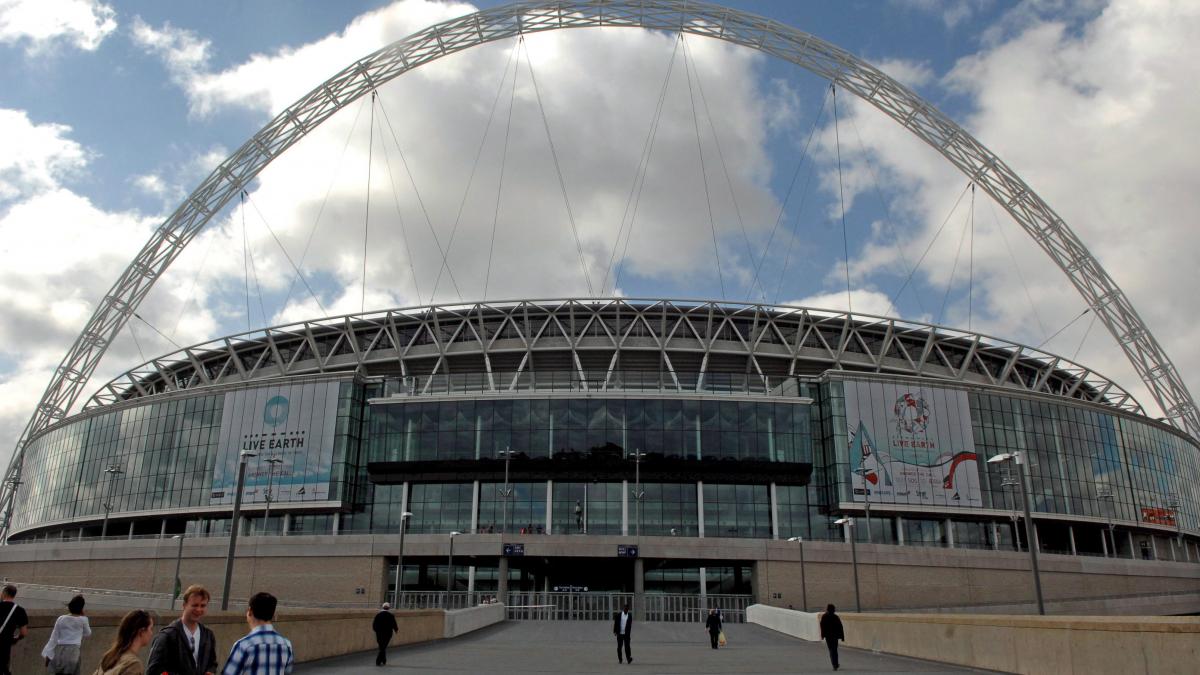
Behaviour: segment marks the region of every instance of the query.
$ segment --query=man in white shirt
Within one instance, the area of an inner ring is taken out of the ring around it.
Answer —
[[[194,585],[187,588],[183,595],[184,607],[180,618],[162,629],[152,642],[145,673],[179,675],[213,675],[217,670],[215,637],[212,631],[199,622],[205,616],[210,598],[209,592],[202,586]]]
[[[629,604],[625,604],[620,612],[614,616],[614,621],[613,632],[617,639],[617,650],[619,663],[622,663],[622,645],[624,650],[624,661],[632,664],[632,658],[630,650],[630,642],[633,620]]]

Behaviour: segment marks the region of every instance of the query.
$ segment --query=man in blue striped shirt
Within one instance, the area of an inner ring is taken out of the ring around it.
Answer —
[[[275,631],[271,623],[277,606],[277,599],[269,593],[261,592],[251,597],[245,617],[251,630],[246,636],[234,643],[221,675],[290,675],[293,669],[293,651],[291,642]]]

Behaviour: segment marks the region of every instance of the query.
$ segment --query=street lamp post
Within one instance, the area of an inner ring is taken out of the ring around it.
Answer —
[[[182,553],[183,545],[185,534],[180,534],[172,536],[172,539],[178,539],[177,557],[172,591],[171,606],[171,610],[174,611],[174,603],[180,592],[181,588],[180,576]]]
[[[503,511],[501,527],[501,532],[507,535],[509,506],[509,501],[513,491],[509,482],[509,469],[511,457],[513,453],[510,447],[506,447],[504,451],[499,451],[505,458],[505,470],[504,487],[500,492],[503,502],[502,507]]]
[[[997,463],[1014,460],[1018,468],[1018,480],[1021,488],[1024,513],[1027,547],[1030,553],[1035,594],[1039,614],[1044,616],[1045,610],[1038,563],[1038,551],[1039,547],[1031,517],[1030,497],[1026,484],[1026,475],[1021,451],[1012,453],[1002,453],[989,459],[987,463]]]
[[[405,511],[401,515],[400,536],[398,560],[395,577],[395,595],[394,599],[397,609],[399,609],[402,601],[403,565],[404,543],[404,537],[408,520],[412,517],[413,513]]]
[[[13,494],[13,498],[9,500],[6,510],[4,520],[4,528],[3,530],[5,534],[3,542],[7,543],[8,532],[10,532],[11,519],[13,507],[16,501],[16,492],[18,488],[24,482],[14,477],[3,482],[5,483]]]
[[[1176,493],[1170,493],[1168,496],[1168,505],[1173,511],[1172,515],[1177,527],[1177,540],[1182,553],[1185,555],[1185,559],[1189,557],[1184,546],[1184,541],[1182,536],[1180,512],[1181,501]]]
[[[635,462],[635,489],[633,495],[636,501],[637,511],[636,536],[640,537],[640,532],[642,524],[642,505],[645,492],[640,489],[640,461],[647,455],[636,448],[632,454]]]
[[[283,459],[278,457],[271,457],[264,460],[268,465],[268,486],[265,495],[266,506],[264,516],[263,528],[270,528],[269,518],[270,514],[271,504],[273,500],[272,490],[273,484],[273,476],[276,465],[283,464]]]
[[[449,533],[449,544],[448,567],[446,590],[447,591],[446,604],[446,608],[450,609],[450,600],[451,596],[454,570],[453,557],[454,541],[455,537],[463,533],[457,531],[453,531]]]
[[[861,606],[859,580],[857,567],[856,544],[856,536],[853,530],[855,523],[852,517],[847,516],[835,521],[835,524],[843,525],[848,531],[851,544],[853,576],[856,612],[861,612]]]
[[[1110,489],[1105,488],[1097,492],[1097,499],[1106,500],[1109,502],[1109,506],[1106,510],[1108,531],[1111,547],[1111,557],[1119,557],[1115,539],[1115,527],[1113,515],[1115,508],[1115,496]]]
[[[1002,476],[1001,486],[1006,489],[1006,494],[1008,494],[1010,499],[1010,505],[1012,508],[1010,515],[1012,521],[1013,531],[1017,552],[1021,552],[1021,547],[1020,534],[1018,524],[1019,519],[1015,509],[1015,505],[1011,503],[1014,499],[1010,491],[1016,488],[1019,485],[1017,479],[1013,477],[1011,473],[1006,472]]]
[[[788,538],[788,542],[796,542],[798,546],[800,558],[800,574],[802,601],[802,611],[807,611],[806,583],[805,578],[805,566],[804,557],[803,538],[798,536]]]
[[[243,450],[240,454],[235,496],[230,528],[230,538],[228,548],[224,578],[221,609],[223,611],[228,610],[229,597],[231,588],[232,574],[238,533],[238,529],[247,462],[251,458],[256,457],[257,453]]]
[[[861,467],[853,471],[860,476],[863,486],[864,506],[867,534],[867,539],[868,543],[873,543],[873,539],[871,523],[870,508],[870,486],[866,477],[867,469]]]
[[[117,465],[108,465],[104,472],[109,475],[108,483],[106,491],[105,500],[102,505],[104,509],[105,513],[102,525],[101,539],[107,536],[107,528],[110,515],[113,505],[111,501],[111,493],[115,477],[125,472]]]

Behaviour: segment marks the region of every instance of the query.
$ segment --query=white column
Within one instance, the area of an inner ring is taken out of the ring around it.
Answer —
[[[997,523],[995,521],[991,521],[991,526],[993,545],[993,550],[999,550],[999,545],[998,536],[999,532]]]
[[[1152,558],[1157,561],[1158,558],[1158,554],[1156,541],[1157,537],[1152,534],[1148,536],[1149,538],[1151,546]]]
[[[1106,531],[1102,530],[1101,533],[1102,549],[1103,553],[1106,558],[1110,556],[1108,548],[1108,537]]]
[[[896,526],[898,545],[905,545],[905,535],[904,528],[903,517],[898,515],[896,518]]]
[[[772,538],[776,540],[780,538],[779,529],[777,494],[777,485],[772,481],[769,485],[770,511]]]
[[[1127,530],[1127,538],[1129,546],[1131,553],[1131,559],[1135,559],[1138,555],[1138,551],[1135,547],[1135,543],[1131,531]]]
[[[704,498],[703,481],[697,481],[697,505],[698,527],[698,536],[702,538],[705,537],[704,506]]]
[[[1077,550],[1076,543],[1073,526],[1068,525],[1068,530],[1070,545],[1071,555],[1077,555]]]
[[[622,488],[621,492],[622,498],[621,503],[622,507],[622,523],[621,534],[628,537],[629,527],[628,491],[628,480],[622,480]]]
[[[336,536],[339,532],[340,518],[339,514],[335,513],[332,516],[332,534]]]
[[[552,516],[553,494],[553,480],[547,480],[546,487],[545,518],[545,527],[544,532],[548,535],[552,533]]]
[[[700,593],[700,606],[703,614],[707,614],[707,595],[706,572],[706,567],[702,566],[699,569]]]
[[[473,483],[472,502],[470,530],[473,533],[479,533],[479,524],[478,519],[480,495],[480,481],[476,479]],[[473,573],[472,571],[471,582],[473,584]]]
[[[132,520],[129,525],[128,536],[128,540],[132,540],[134,536],[134,523]]]
[[[953,523],[951,519],[945,519],[943,526],[945,528],[947,545],[951,549],[955,548],[954,531]]]
[[[474,593],[476,567],[472,565],[468,567],[468,593]]]
[[[287,535],[290,530],[292,515],[288,513],[283,514],[282,533],[283,535]],[[198,528],[199,531],[199,525]]]
[[[166,529],[167,525],[167,520],[165,517],[161,522],[160,532],[159,539],[165,538]]]

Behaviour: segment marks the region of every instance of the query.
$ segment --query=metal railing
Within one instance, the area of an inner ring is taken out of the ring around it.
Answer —
[[[507,618],[511,620],[584,621],[609,621],[626,604],[634,605],[635,594],[626,592],[533,592],[511,591],[508,595]],[[750,595],[707,595],[645,593],[643,597],[645,621],[703,623],[710,607],[720,609],[725,622],[740,623],[745,622],[745,608],[754,602]]]
[[[606,392],[684,393],[718,395],[750,395],[788,397],[799,397],[801,379],[794,376],[769,376],[756,374],[717,372],[700,373],[696,372],[640,371],[623,370],[619,371],[538,371],[439,374],[385,379],[384,397],[435,396],[523,391]]]

